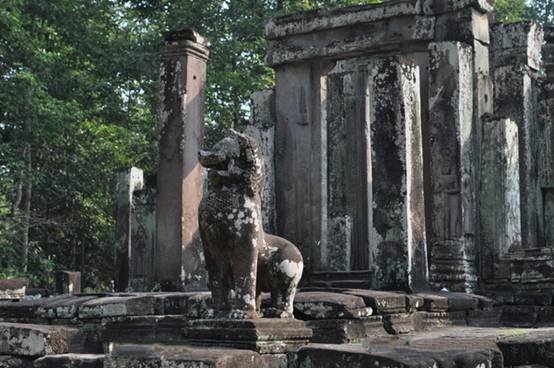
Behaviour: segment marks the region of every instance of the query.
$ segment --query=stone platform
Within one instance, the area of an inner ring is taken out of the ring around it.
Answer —
[[[185,339],[187,344],[205,346],[228,347],[242,349],[250,349],[262,354],[281,354],[297,350],[308,343],[312,337],[312,330],[306,327],[304,322],[296,319],[275,319],[263,318],[254,320],[227,320],[219,319],[190,321],[184,330]]]
[[[494,367],[528,365],[552,366],[551,355],[554,350],[554,308],[552,295],[548,293],[495,293],[492,299],[481,295],[444,292],[407,293],[345,288],[312,288],[299,291],[295,300],[295,316],[302,321],[274,320],[253,322],[241,328],[234,320],[221,330],[210,329],[218,324],[210,307],[210,294],[206,292],[168,293],[106,293],[56,297],[0,303],[0,368],[25,367],[90,367],[97,368],[127,366],[177,367],[185,362],[192,367],[200,366],[229,367],[250,367],[242,359],[250,359],[257,368],[347,367],[364,367],[375,363],[406,367],[437,363],[437,367]],[[312,330],[311,345],[299,347],[298,352],[283,354],[283,346],[270,336],[277,331],[282,336],[307,336],[305,326]],[[201,339],[212,338],[212,348],[197,346]],[[141,352],[140,359],[132,354],[134,348]],[[226,345],[225,340],[236,342]],[[183,331],[189,329],[188,337]]]

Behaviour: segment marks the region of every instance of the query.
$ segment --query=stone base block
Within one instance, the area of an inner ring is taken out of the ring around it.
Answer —
[[[303,321],[292,319],[276,319],[263,318],[259,319],[239,320],[212,319],[189,321],[184,330],[185,340],[189,345],[212,346],[227,347],[253,350],[262,354],[280,354],[297,350],[309,342],[312,337],[312,331],[306,327]]]
[[[5,355],[0,355],[0,368],[33,368],[33,363],[32,359],[29,359],[15,356]]]
[[[208,367],[227,368],[259,368],[264,367],[264,362],[261,356],[252,351],[218,348],[205,348],[185,346],[157,345],[121,345],[114,346],[109,356],[104,359],[104,368],[127,368],[132,367],[165,368],[204,368]]]
[[[381,316],[373,316],[364,320],[340,319],[316,320],[306,321],[306,326],[313,330],[313,335],[312,342],[321,343],[346,343],[359,342],[363,340],[368,336],[381,335],[387,334],[384,328]]]
[[[77,329],[59,326],[35,325],[30,324],[0,323],[0,355],[10,355],[27,356],[32,357],[53,354],[62,354],[67,353],[78,345],[82,337]]]
[[[390,334],[396,335],[397,334],[405,334],[410,333],[415,331],[414,319],[413,314],[403,313],[396,314],[383,315],[383,325],[386,331]]]
[[[59,367],[68,368],[103,368],[104,355],[88,354],[63,354],[61,355],[53,355],[40,358],[34,361],[34,368],[61,368]]]
[[[17,300],[22,299],[25,295],[27,283],[27,279],[19,278],[18,279],[14,279],[0,280],[0,300]]]
[[[102,341],[108,342],[125,343],[168,343],[175,344],[184,342],[182,334],[182,330],[187,324],[187,317],[180,315],[162,315],[158,316],[131,316],[124,319],[106,323],[101,330]]]

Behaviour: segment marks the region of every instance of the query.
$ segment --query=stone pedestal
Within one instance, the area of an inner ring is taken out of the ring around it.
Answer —
[[[261,354],[279,354],[297,350],[308,343],[312,336],[312,330],[305,327],[304,322],[294,319],[273,319],[264,318],[260,319],[240,320],[216,319],[194,320],[189,322],[184,331],[186,343],[192,345],[228,347],[253,350]]]
[[[172,290],[201,288],[205,283],[205,274],[200,239],[198,232],[198,208],[202,195],[202,172],[196,155],[201,148],[203,139],[204,92],[206,64],[208,56],[207,41],[192,30],[183,30],[169,33],[166,37],[161,52],[160,86],[161,90],[159,116],[159,163],[157,179],[157,213],[156,226],[157,239],[154,261],[154,281],[161,285],[162,290]]]

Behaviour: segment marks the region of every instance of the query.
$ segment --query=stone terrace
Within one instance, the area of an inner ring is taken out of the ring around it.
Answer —
[[[100,294],[65,295],[48,298],[0,303],[0,367],[101,367],[133,367],[145,360],[164,367],[177,367],[184,362],[211,362],[218,367],[259,367],[258,361],[273,367],[331,367],[342,362],[351,362],[353,368],[388,362],[397,366],[415,366],[437,361],[441,367],[451,361],[458,367],[473,367],[483,363],[497,367],[528,364],[547,364],[553,358],[546,353],[554,342],[554,320],[553,294],[527,294],[503,295],[497,300],[473,294],[443,292],[407,293],[337,288],[329,292],[317,287],[299,292],[295,300],[295,315],[313,329],[312,344],[302,348],[297,353],[260,355],[254,352],[229,349],[211,349],[188,346],[182,334],[189,320],[213,317],[209,292]]]

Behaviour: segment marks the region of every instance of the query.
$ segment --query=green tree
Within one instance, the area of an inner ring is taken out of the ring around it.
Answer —
[[[545,25],[554,25],[554,0],[531,0],[529,4],[530,6],[530,11],[533,18]]]
[[[495,19],[496,21],[508,23],[521,21],[529,18],[529,9],[527,5],[526,0],[496,0],[494,11]]]

